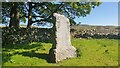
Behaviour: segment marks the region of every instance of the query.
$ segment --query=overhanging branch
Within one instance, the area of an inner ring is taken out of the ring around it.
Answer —
[[[57,8],[56,6],[56,9],[52,12],[51,13],[47,18],[39,20],[33,21],[32,22],[32,23],[44,21],[48,22],[51,17],[52,17],[54,13],[58,11],[58,9],[62,8],[63,4],[62,2]]]

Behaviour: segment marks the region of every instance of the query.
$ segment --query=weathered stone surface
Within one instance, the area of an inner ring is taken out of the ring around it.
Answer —
[[[55,17],[55,21],[54,30],[53,29],[54,32],[53,39],[54,37],[53,42],[53,46],[50,50],[49,55],[50,53],[50,58],[51,62],[58,62],[68,58],[76,57],[76,49],[71,45],[70,34],[70,24],[69,19],[64,16],[65,15],[59,15],[61,14],[54,13],[53,17],[54,16]]]

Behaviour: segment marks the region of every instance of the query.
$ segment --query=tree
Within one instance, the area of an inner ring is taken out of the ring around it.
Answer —
[[[53,13],[59,13],[64,15],[68,18],[74,23],[74,19],[77,17],[82,17],[80,16],[84,17],[89,14],[90,14],[90,11],[97,6],[98,6],[102,3],[100,2],[28,2],[23,6],[22,4],[21,6],[25,8],[21,10],[23,10],[20,17],[21,17],[24,22],[26,17],[27,19],[28,17],[28,23],[27,27],[30,28],[33,23],[42,24],[49,23],[53,23],[52,21]],[[19,7],[20,5],[20,4],[18,5]]]
[[[19,18],[19,16],[23,16],[24,12],[24,8],[23,10],[24,6],[24,3],[22,2],[3,2],[2,5],[2,9],[3,7],[2,12],[2,16],[3,22],[1,23],[6,23],[7,20],[7,23],[9,18],[10,18],[9,27],[19,28],[20,18],[21,18],[22,22],[23,21],[25,20],[23,19],[24,17],[21,17]]]
[[[17,7],[18,9],[18,3],[13,3],[13,6],[11,7],[10,16],[10,22],[9,27],[19,28],[19,13]]]
[[[32,2],[27,3],[29,4],[28,17],[28,23],[27,28],[30,28],[32,24]]]
[[[31,16],[32,18],[31,25],[27,25],[30,26],[34,23],[52,23],[52,17],[53,13],[59,13],[64,15],[70,19],[70,22],[71,20],[74,24],[74,21],[75,17],[79,17],[83,16],[84,17],[88,14],[90,14],[90,10],[91,12],[92,8],[95,8],[95,6],[98,6],[102,3],[100,2],[56,2],[58,3],[54,2],[36,2],[38,3],[34,2],[30,4],[35,5],[31,7],[34,9],[32,10],[33,12],[33,16]],[[30,5],[29,6],[30,8]]]

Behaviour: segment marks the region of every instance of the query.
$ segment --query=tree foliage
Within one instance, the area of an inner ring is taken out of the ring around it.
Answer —
[[[59,13],[64,15],[68,18],[74,23],[75,21],[73,20],[77,17],[82,17],[80,16],[84,17],[89,14],[90,14],[90,11],[97,6],[98,6],[102,3],[100,2],[29,2],[25,3],[18,3],[19,6],[18,7],[20,13],[20,17],[23,22],[27,21],[26,20],[27,17],[28,19],[28,27],[29,27],[34,23],[42,24],[47,23],[53,23],[52,21],[53,13]],[[12,6],[12,2],[10,3],[3,3],[3,9],[4,7],[3,12],[4,10],[3,15],[3,21],[5,21],[6,17],[9,17],[10,11],[10,7]]]

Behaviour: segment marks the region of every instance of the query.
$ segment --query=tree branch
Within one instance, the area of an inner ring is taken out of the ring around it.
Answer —
[[[25,8],[28,12],[29,10],[26,6],[25,4]]]
[[[50,19],[48,18],[52,17],[53,13],[57,12],[58,8],[59,10],[60,8],[63,4],[62,2],[51,14],[52,15],[49,15],[47,19]]]
[[[44,3],[32,3],[36,5],[32,6],[32,8],[36,8],[35,7],[44,5]]]
[[[48,23],[48,19],[50,19],[53,15],[54,13],[58,11],[58,9],[60,9],[63,5],[63,3],[62,3],[57,7],[56,8],[52,13],[51,11],[51,13],[48,17],[40,20],[32,21],[32,23],[44,21],[47,21]]]

